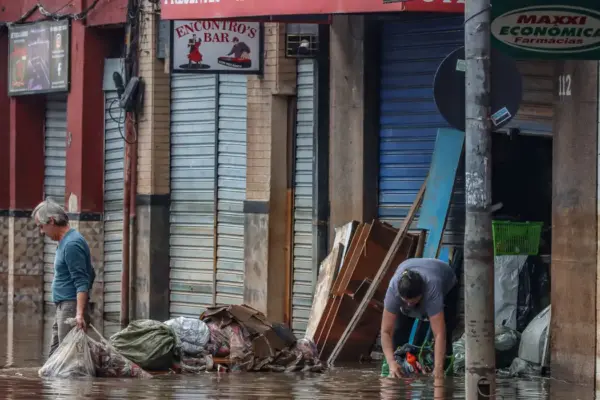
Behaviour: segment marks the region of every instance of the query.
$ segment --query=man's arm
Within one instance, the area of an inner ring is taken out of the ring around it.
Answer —
[[[381,329],[381,341],[383,352],[389,365],[395,363],[393,343],[392,337],[396,319],[396,315],[384,309],[383,313]]]
[[[90,273],[87,267],[87,257],[83,248],[78,243],[69,243],[65,250],[65,260],[71,276],[77,291],[77,319],[79,324],[80,316],[82,321],[83,319],[89,298],[90,283],[91,279]]]
[[[434,350],[434,375],[436,378],[440,378],[444,377],[444,368],[446,352],[446,329],[444,315],[443,311],[429,318],[430,320],[430,325],[435,339]]]

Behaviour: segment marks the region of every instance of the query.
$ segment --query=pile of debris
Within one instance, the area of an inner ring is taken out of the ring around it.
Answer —
[[[322,372],[324,368],[318,357],[316,347],[312,341],[304,339],[298,341],[286,325],[270,323],[262,313],[245,305],[208,308],[199,318],[180,317],[164,322],[149,320],[133,321],[124,329],[107,340],[90,325],[91,331],[99,338],[93,338],[77,328],[72,329],[56,351],[39,371],[39,376],[66,378],[92,376],[126,378],[151,378],[150,372],[177,372],[196,373],[204,371],[265,371],[282,372],[299,371]]]
[[[314,341],[319,351],[318,357],[332,365],[335,361],[354,362],[370,358],[371,350],[380,332],[383,304],[388,285],[398,265],[407,259],[421,256],[425,240],[425,232],[418,235],[407,233],[422,199],[424,189],[422,189],[399,230],[386,223],[375,220],[371,223],[360,223],[353,221],[342,227],[337,229],[332,250],[321,265],[305,339]]]

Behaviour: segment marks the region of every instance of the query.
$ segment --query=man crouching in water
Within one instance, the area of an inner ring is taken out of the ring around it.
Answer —
[[[89,322],[89,294],[95,279],[95,273],[92,266],[90,250],[86,241],[80,233],[70,227],[68,215],[63,208],[52,200],[48,199],[37,206],[33,211],[32,216],[41,232],[52,240],[58,242],[54,263],[54,276],[52,284],[52,295],[56,308],[56,315],[52,330],[50,356],[54,353],[72,328],[64,322],[70,318],[75,318],[79,329],[86,330]]]
[[[400,265],[391,280],[385,297],[381,331],[382,349],[389,365],[390,377],[402,377],[402,370],[394,357],[394,352],[398,347],[407,344],[415,318],[423,320],[429,319],[435,341],[434,350],[434,378],[443,378],[446,361],[446,356],[452,356],[452,334],[457,324],[457,308],[459,287],[455,273],[451,267],[445,262],[435,259],[414,258],[405,261]]]

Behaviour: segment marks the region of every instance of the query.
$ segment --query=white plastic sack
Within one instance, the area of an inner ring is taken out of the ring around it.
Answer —
[[[205,351],[206,346],[210,339],[210,331],[207,325],[199,319],[179,317],[165,322],[166,325],[172,328],[179,338],[182,345],[182,350],[185,354],[193,356],[199,355]]]
[[[518,255],[516,256],[496,256],[494,261],[495,281],[495,325],[508,327],[513,330],[517,330],[517,309],[519,285],[519,275],[528,257],[525,255]]]
[[[64,378],[91,377],[96,377],[96,369],[91,354],[89,344],[89,339],[85,332],[77,328],[73,328],[66,336],[58,348],[38,372],[40,377]],[[75,327],[75,319],[68,319],[65,323]]]

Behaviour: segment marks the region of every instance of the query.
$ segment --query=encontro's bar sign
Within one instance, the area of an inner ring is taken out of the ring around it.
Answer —
[[[393,12],[438,12],[463,13],[465,0],[414,0],[394,2],[385,2],[383,0],[250,0],[161,0],[161,18],[167,20],[216,19],[273,16],[308,15]]]
[[[491,29],[495,45],[502,47],[506,51],[522,57],[559,58],[598,59],[600,48],[600,12],[583,7],[576,6],[550,5],[542,5],[513,9],[496,16],[492,21]]]
[[[171,63],[173,72],[198,73],[233,72],[251,74],[259,74],[262,69],[262,28],[261,23],[218,20],[197,20],[195,21],[176,21],[172,23]]]

